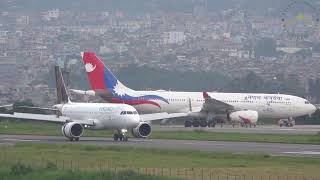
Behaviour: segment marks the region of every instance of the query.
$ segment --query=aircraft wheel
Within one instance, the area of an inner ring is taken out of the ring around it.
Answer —
[[[185,121],[184,125],[187,129],[187,127],[192,127],[192,122],[190,121]]]
[[[128,137],[126,136],[124,136],[123,139],[124,142],[127,142],[128,141]]]
[[[119,141],[123,141],[124,137],[123,135],[119,135]]]
[[[200,121],[199,125],[202,127],[207,127],[208,125],[207,121]]]
[[[214,127],[214,121],[210,120],[209,122],[208,120],[208,127]]]
[[[193,121],[192,125],[193,123],[193,127],[199,127],[200,124],[199,121],[195,120],[196,121]]]
[[[79,141],[79,137],[77,137],[73,139],[76,141]]]
[[[119,139],[119,135],[118,134],[114,134],[113,139],[114,137],[114,141],[118,141]]]

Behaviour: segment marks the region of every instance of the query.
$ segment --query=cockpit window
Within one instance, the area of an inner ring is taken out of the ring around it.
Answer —
[[[309,101],[305,101],[305,104],[310,104],[310,102]]]
[[[121,115],[125,115],[126,113],[126,111],[123,111],[119,114]]]
[[[131,111],[127,111],[127,114],[133,114],[133,112]]]
[[[134,113],[135,115],[139,113],[137,111],[133,111],[133,115]]]

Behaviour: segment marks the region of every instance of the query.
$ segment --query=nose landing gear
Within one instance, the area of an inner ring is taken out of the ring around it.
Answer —
[[[127,130],[126,129],[123,129],[115,131],[114,136],[113,134],[114,141],[120,141],[127,142],[128,140],[128,136],[126,134]]]

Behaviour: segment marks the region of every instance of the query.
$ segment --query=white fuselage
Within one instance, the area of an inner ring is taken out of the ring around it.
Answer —
[[[259,118],[282,118],[295,117],[310,114],[314,112],[316,108],[305,99],[296,96],[281,94],[265,94],[243,93],[225,93],[211,92],[213,93],[208,93],[212,98],[226,103],[233,106],[235,110],[250,110],[257,111],[259,115]],[[169,103],[159,100],[151,100],[158,103],[161,108],[149,104],[137,105],[133,106],[142,114],[164,112],[173,113],[182,113],[195,112],[199,111],[202,107],[205,101],[202,92],[185,92],[163,91],[134,91],[140,95],[147,95],[151,94],[160,96],[167,100]]]
[[[94,121],[94,126],[90,127],[93,129],[131,129],[137,127],[140,122],[139,115],[134,107],[124,104],[99,103],[68,103],[61,106],[61,111],[62,115],[74,120],[90,120]],[[121,112],[131,112],[129,113],[123,113]]]

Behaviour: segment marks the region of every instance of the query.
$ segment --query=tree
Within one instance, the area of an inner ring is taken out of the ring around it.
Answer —
[[[257,57],[262,57],[260,56],[269,57],[277,57],[278,55],[277,51],[276,50],[276,44],[274,40],[270,38],[263,38],[259,40],[258,39],[256,46],[254,48],[256,58]]]

